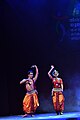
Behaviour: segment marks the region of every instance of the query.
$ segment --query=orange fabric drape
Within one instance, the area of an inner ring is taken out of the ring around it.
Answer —
[[[26,94],[23,100],[23,111],[26,113],[34,113],[38,106],[39,106],[38,97],[36,93],[32,93],[34,94]]]
[[[52,99],[53,101],[54,109],[57,111],[63,111],[64,109],[64,97],[62,93],[63,92],[54,92],[53,95]]]

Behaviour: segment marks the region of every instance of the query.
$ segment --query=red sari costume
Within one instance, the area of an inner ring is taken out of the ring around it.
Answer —
[[[26,113],[31,114],[29,113],[34,113],[39,105],[37,93],[37,89],[36,91],[34,84],[34,80],[32,79],[28,79],[30,80],[26,81],[26,88],[27,92],[23,100],[23,111]]]
[[[58,112],[62,112],[64,109],[64,98],[61,87],[61,83],[62,85],[63,83],[61,78],[53,78],[53,82],[52,80],[53,83],[52,96],[53,103],[55,111]]]

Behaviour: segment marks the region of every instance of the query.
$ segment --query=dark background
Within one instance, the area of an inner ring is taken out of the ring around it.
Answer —
[[[47,74],[49,70],[51,65],[53,64],[60,74],[58,75],[63,79],[64,85],[65,107],[65,112],[74,111],[80,111],[80,40],[75,41],[77,40],[71,41],[68,36],[70,35],[66,32],[69,30],[69,24],[68,22],[69,18],[73,17],[72,14],[75,5],[77,1],[77,0],[7,0],[0,2],[0,18],[1,16],[0,23],[1,33],[0,37],[2,38],[1,41],[1,67],[0,71],[1,75],[0,80],[0,104],[1,102],[0,109],[0,115],[22,114],[23,113],[22,108],[22,101],[26,92],[25,90],[25,86],[23,85],[19,85],[19,82],[24,78],[26,78],[28,69],[33,65],[35,64],[38,66],[39,70],[39,76],[37,81],[36,84],[39,95],[39,99],[40,105],[36,112],[40,113],[49,112],[54,112],[51,95],[52,83]]]

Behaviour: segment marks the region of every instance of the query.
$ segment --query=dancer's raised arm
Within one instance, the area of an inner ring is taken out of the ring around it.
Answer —
[[[38,74],[38,67],[35,65],[31,66],[34,67],[35,67],[36,71],[35,77],[33,78],[34,82],[37,80],[39,72]]]
[[[51,73],[51,72],[54,68],[53,64],[52,66],[51,64],[51,69],[49,70],[48,75],[50,78],[50,79],[54,79],[53,78],[50,73]]]

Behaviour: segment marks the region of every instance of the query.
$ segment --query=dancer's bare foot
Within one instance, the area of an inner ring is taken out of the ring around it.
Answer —
[[[25,114],[21,117],[27,117],[28,115],[29,114]]]
[[[34,117],[34,114],[31,114],[31,117]]]
[[[60,115],[63,115],[63,112],[60,112]]]

